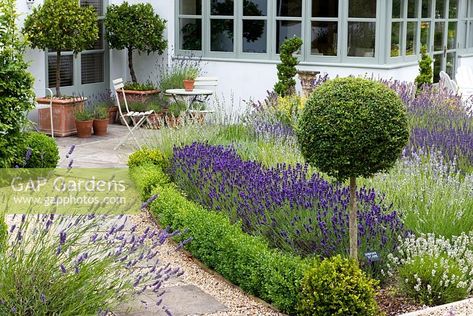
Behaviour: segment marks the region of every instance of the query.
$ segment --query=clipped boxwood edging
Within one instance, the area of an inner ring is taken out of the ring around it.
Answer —
[[[153,165],[144,165],[130,169],[131,176],[135,181],[143,199],[153,194],[160,195],[149,207],[151,214],[156,217],[162,225],[169,226],[175,230],[189,230],[178,239],[194,238],[185,247],[195,257],[233,283],[241,287],[244,291],[261,298],[285,312],[294,314],[299,300],[300,284],[304,273],[314,261],[284,254],[279,251],[270,249],[266,241],[259,237],[251,236],[243,232],[240,224],[231,224],[226,215],[207,210],[193,202],[187,200],[169,180],[160,167]]]

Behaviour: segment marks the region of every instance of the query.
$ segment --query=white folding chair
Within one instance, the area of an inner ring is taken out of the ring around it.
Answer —
[[[456,83],[450,77],[445,71],[441,71],[439,72],[440,82],[441,86],[447,89],[450,93],[455,94],[459,93],[458,92],[458,87]]]
[[[54,138],[54,134],[53,115],[53,105],[52,107],[53,97],[54,95],[52,90],[48,88],[46,88],[46,90],[50,96],[50,100],[49,104],[40,104],[36,102],[35,103],[35,109],[38,110],[45,109],[49,109],[50,111],[50,124],[51,134],[52,138]],[[39,131],[37,126],[36,125],[36,130]]]
[[[113,149],[115,150],[128,141],[129,138],[132,137],[140,150],[141,146],[137,140],[133,132],[141,126],[145,121],[151,124],[149,121],[149,116],[154,112],[153,110],[142,112],[138,112],[130,111],[129,109],[124,90],[124,83],[122,78],[117,79],[113,80],[114,89],[117,103],[119,111],[120,117],[127,127],[129,131],[125,138]],[[121,92],[126,111],[126,113],[123,112],[120,102],[119,92]],[[127,118],[131,118],[131,123],[130,125]]]
[[[213,91],[214,96],[216,92],[216,88],[218,84],[218,78],[216,77],[197,77],[195,80],[194,87],[198,89],[205,89]],[[200,99],[198,98],[194,101],[200,103],[205,103],[208,98],[211,95],[208,95]],[[214,112],[212,111],[207,111],[210,112]]]

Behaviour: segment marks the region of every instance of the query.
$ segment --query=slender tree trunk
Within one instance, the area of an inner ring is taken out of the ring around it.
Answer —
[[[60,89],[61,83],[60,69],[61,61],[61,51],[59,50],[57,51],[56,66],[56,95],[57,97],[61,97]]]
[[[357,262],[358,260],[358,233],[357,214],[356,191],[356,177],[350,177],[350,192],[349,215],[349,226],[350,248],[350,257]]]
[[[129,69],[132,80],[132,81],[136,83],[137,81],[136,75],[133,66],[133,50],[130,48],[128,48],[128,61]]]

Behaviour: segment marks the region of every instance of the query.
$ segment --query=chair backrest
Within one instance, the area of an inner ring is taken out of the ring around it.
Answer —
[[[455,78],[459,88],[472,88],[473,86],[473,71],[468,67],[464,66],[460,66],[457,70]]]
[[[218,84],[218,78],[216,77],[197,77],[195,80],[194,86],[197,88],[209,88],[213,90],[215,90],[215,89]]]
[[[116,98],[118,109],[121,117],[123,117],[122,106],[121,108],[119,92],[120,93],[122,94],[123,102],[124,102],[127,113],[129,113],[130,112],[128,106],[125,93],[124,90],[124,82],[122,78],[118,78],[118,79],[113,80],[114,90]]]
[[[457,89],[458,89],[456,84],[445,71],[440,71],[439,75],[440,79],[440,84],[452,93],[457,93]]]

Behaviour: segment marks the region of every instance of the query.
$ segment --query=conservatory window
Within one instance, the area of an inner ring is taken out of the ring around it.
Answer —
[[[312,2],[311,29],[311,55],[332,56],[338,56],[338,16],[339,14],[338,1],[314,0]]]
[[[267,53],[268,23],[267,17],[268,15],[267,9],[268,5],[268,0],[246,0],[242,2],[243,11],[242,26],[242,51],[245,53]]]
[[[376,27],[376,0],[349,0],[348,17],[348,57],[375,57]]]
[[[178,19],[179,19],[180,30],[179,35],[179,48],[183,50],[202,50],[202,0],[179,0],[179,10],[180,14]]]
[[[302,25],[302,0],[277,0],[276,23],[276,53],[280,54],[279,53],[280,47],[285,40],[290,38],[297,37],[301,37]]]
[[[234,52],[234,0],[211,0],[210,7],[210,50],[217,52]]]

